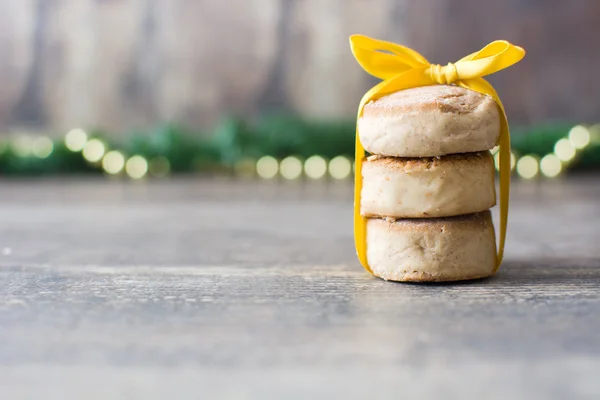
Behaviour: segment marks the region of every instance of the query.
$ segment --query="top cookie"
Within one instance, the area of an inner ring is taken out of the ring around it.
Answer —
[[[358,122],[358,131],[361,142],[366,151],[372,154],[400,157],[427,157],[440,156],[448,154],[476,152],[492,149],[496,144],[500,131],[500,109],[491,97],[462,87],[447,85],[433,85],[408,89],[391,94],[364,105],[363,113]]]

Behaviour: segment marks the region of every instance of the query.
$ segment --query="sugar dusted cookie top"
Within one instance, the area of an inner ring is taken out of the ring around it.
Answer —
[[[447,85],[434,85],[408,89],[388,95],[365,105],[358,126],[361,143],[369,153],[381,155],[401,157],[429,157],[449,154],[474,152],[488,150],[495,146],[500,132],[500,114],[499,107],[491,97],[462,87]]]

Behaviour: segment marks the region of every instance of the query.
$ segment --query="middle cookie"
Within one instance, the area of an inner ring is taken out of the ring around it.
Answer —
[[[449,155],[440,157],[420,158],[404,158],[377,156],[367,157],[362,167],[363,185],[361,195],[361,214],[366,217],[419,218],[446,217],[481,212],[496,205],[493,158],[488,150],[482,152]]]

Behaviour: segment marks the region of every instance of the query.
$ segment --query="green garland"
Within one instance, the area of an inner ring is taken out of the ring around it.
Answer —
[[[353,159],[355,124],[353,120],[325,121],[310,120],[288,115],[275,115],[251,122],[236,118],[224,118],[215,128],[213,132],[202,132],[194,131],[173,123],[162,124],[148,131],[133,132],[123,137],[118,141],[100,131],[88,131],[85,140],[98,139],[104,146],[99,159],[90,161],[80,149],[69,149],[63,136],[51,141],[47,138],[8,137],[0,142],[0,175],[5,176],[26,176],[68,174],[98,174],[107,172],[101,156],[115,149],[123,161],[122,168],[114,168],[113,174],[125,174],[127,170],[126,161],[135,155],[142,159],[142,170],[134,173],[135,177],[145,176],[147,171],[152,175],[179,174],[197,172],[216,173],[221,172],[236,173],[240,164],[252,168],[261,157],[270,156],[278,160],[293,156],[301,160],[317,155],[327,160],[340,156]],[[576,124],[555,123],[530,127],[512,127],[512,149],[517,156],[530,155],[541,158],[545,155],[553,152],[557,141],[568,136],[570,130]],[[571,170],[600,167],[600,129],[596,125],[591,130],[591,142],[577,153],[577,157],[563,165]],[[162,165],[159,172],[153,171],[153,165]]]

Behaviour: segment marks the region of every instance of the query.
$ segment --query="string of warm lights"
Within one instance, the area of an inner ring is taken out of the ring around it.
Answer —
[[[520,156],[511,151],[511,170],[516,170],[517,175],[523,179],[529,180],[538,177],[540,174],[546,178],[555,178],[562,174],[591,143],[600,143],[600,123],[589,127],[579,125],[572,127],[565,137],[559,139],[555,144],[552,152],[540,157],[534,154],[528,154]],[[496,170],[500,169],[499,168],[498,148],[491,150],[494,155]]]
[[[122,149],[112,148],[108,142],[82,129],[73,129],[67,133],[61,141],[55,141],[45,136],[35,137],[20,135],[9,140],[0,142],[0,162],[8,147],[14,157],[26,160],[32,159],[45,160],[52,156],[60,159],[68,156],[64,154],[55,154],[62,149],[75,156],[79,154],[89,169],[103,172],[108,176],[124,176],[135,180],[147,177],[165,177],[171,173],[172,165],[180,157],[178,153],[163,154],[145,155],[135,151],[131,154]],[[351,178],[354,171],[353,159],[347,154],[329,158],[321,155],[314,155],[304,158],[299,156],[275,157],[271,155],[264,155],[258,158],[244,157],[226,165],[226,169],[242,177],[257,177],[261,179],[280,179],[293,181],[301,179],[318,180],[324,179],[343,180]],[[547,178],[554,178],[559,176],[579,159],[582,153],[592,145],[597,149],[600,144],[600,124],[590,126],[578,125],[571,128],[567,134],[557,140],[550,153],[520,154],[514,149],[511,153],[511,169],[522,179],[530,180],[540,176]],[[498,170],[498,148],[491,150]]]
[[[163,177],[169,174],[170,164],[169,160],[161,155],[150,160],[140,155],[126,156],[123,151],[109,149],[108,145],[100,139],[91,137],[82,129],[77,128],[70,131],[64,136],[64,145],[71,152],[78,153],[91,165],[102,169],[105,174],[114,176],[124,174],[132,179],[141,179],[148,175],[155,177]],[[353,163],[348,157],[341,155],[328,160],[318,155],[314,155],[303,161],[298,157],[291,156],[278,160],[271,156],[263,156],[256,161],[245,159],[235,164],[234,169],[241,176],[256,176],[263,179],[272,179],[280,177],[286,180],[297,180],[304,176],[310,179],[317,180],[328,177],[338,180],[344,180],[351,176],[353,169]],[[25,157],[35,154],[42,158],[49,156],[53,150],[53,141],[46,137],[42,137],[32,141],[24,136],[15,140],[18,155]]]
[[[303,161],[299,158],[294,156],[287,157],[280,161],[270,156],[262,156],[256,163],[256,174],[259,178],[266,179],[272,179],[280,177],[286,180],[294,180],[299,179],[303,176],[312,180],[320,180],[328,177],[337,180],[343,180],[351,177],[354,167],[353,162],[347,156],[337,156],[329,160],[318,155],[314,155]]]
[[[83,129],[75,129],[68,132],[65,136],[64,142],[66,147],[73,152],[80,152],[85,160],[90,163],[100,166],[107,175],[118,175],[124,171],[129,178],[134,179],[141,179],[149,172],[149,163],[142,155],[133,155],[128,157],[122,152],[118,150],[109,150],[106,144],[97,138],[88,138],[88,134]],[[163,169],[168,169],[168,162]],[[163,164],[166,160],[160,160]]]
[[[573,127],[566,136],[560,139],[555,143],[553,151],[541,157],[531,154],[520,156],[515,152],[511,150],[511,171],[516,171],[518,177],[527,180],[533,179],[541,175],[546,178],[556,178],[562,174],[591,143],[600,143],[600,124],[589,127],[578,125]],[[279,175],[285,179],[291,180],[299,178],[304,171],[305,176],[311,179],[323,179],[327,174],[334,179],[346,179],[350,177],[355,166],[347,157],[339,156],[332,159],[328,162],[322,157],[316,155],[307,158],[303,165],[299,158],[293,157],[288,157],[278,162],[274,157],[264,156],[256,162],[256,172],[259,177],[265,179],[273,179]],[[499,156],[497,147],[492,150],[496,170],[499,170]]]
[[[520,178],[529,180],[541,175],[547,178],[555,178],[562,174],[588,146],[594,142],[600,143],[600,124],[588,128],[582,125],[577,125],[570,130],[567,136],[558,140],[554,146],[554,151],[541,157],[531,154],[520,156],[513,151],[511,153],[511,170],[516,172]],[[256,172],[259,177],[265,179],[273,179],[279,175],[285,179],[291,180],[300,178],[303,172],[309,179],[321,179],[327,176],[340,180],[349,178],[354,168],[353,164],[347,157],[339,156],[332,159],[328,162],[325,158],[315,155],[306,159],[303,165],[298,157],[288,157],[278,162],[274,157],[264,156],[256,162]],[[491,150],[494,157],[496,170],[499,169],[498,147]]]

